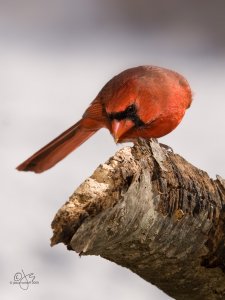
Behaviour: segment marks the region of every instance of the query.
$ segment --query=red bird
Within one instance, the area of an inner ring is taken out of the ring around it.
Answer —
[[[94,100],[87,109],[79,122],[78,122],[41,149],[16,168],[21,171],[31,171],[40,173],[52,167],[89,138],[101,128],[107,128],[113,136],[116,142],[133,141],[139,137],[147,139],[161,137],[174,130],[183,118],[186,109],[190,107],[192,100],[192,94],[189,84],[183,76],[173,71],[164,68],[152,66],[141,66],[128,69],[114,77],[105,85]]]

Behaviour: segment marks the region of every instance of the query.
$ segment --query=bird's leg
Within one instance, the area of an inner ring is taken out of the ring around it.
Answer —
[[[174,153],[173,149],[169,146],[165,144],[161,143],[159,143],[160,146],[166,150],[171,152]]]
[[[151,140],[160,145],[160,147],[164,148],[164,149],[173,153],[174,152],[172,148],[169,146],[165,144],[161,143],[159,143],[157,138],[153,138],[149,139],[150,140],[140,137],[139,136],[136,140],[136,143],[140,145],[144,145],[142,144],[147,142],[148,144]]]
[[[152,140],[159,144],[161,147],[168,151],[171,151],[173,153],[174,152],[172,148],[169,146],[165,144],[161,143],[158,142],[158,139],[154,138],[152,138]]]

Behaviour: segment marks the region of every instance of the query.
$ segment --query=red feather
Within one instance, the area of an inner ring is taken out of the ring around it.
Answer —
[[[107,127],[116,140],[120,142],[129,141],[133,141],[140,137],[148,139],[160,137],[165,135],[175,129],[182,119],[186,109],[190,107],[192,100],[191,90],[185,78],[176,72],[163,68],[151,66],[142,66],[126,70],[113,78],[104,86],[96,98],[90,105],[85,112],[81,120],[33,155],[16,168],[21,171],[32,171],[39,173],[49,169],[78,147],[102,127]]]
[[[17,170],[22,171],[32,171],[36,173],[40,173],[52,167],[61,160],[78,147],[83,143],[97,131],[97,129],[93,130],[87,129],[82,126],[80,121],[74,125],[41,149],[17,167]]]

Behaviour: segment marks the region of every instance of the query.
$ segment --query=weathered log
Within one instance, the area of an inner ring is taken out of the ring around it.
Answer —
[[[104,164],[99,166],[90,178],[86,179],[58,212],[52,223],[53,232],[52,245],[63,242],[67,247],[83,255],[99,255],[129,269],[156,286],[175,299],[189,300],[202,299],[206,300],[225,299],[225,180],[218,176],[216,180],[211,179],[207,173],[195,167],[186,161],[180,156],[164,149],[155,141],[147,141],[140,140],[132,147],[126,147],[120,150]]]

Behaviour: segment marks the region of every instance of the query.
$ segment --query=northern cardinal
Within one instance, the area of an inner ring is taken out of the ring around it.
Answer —
[[[21,171],[31,171],[40,173],[52,167],[70,153],[83,143],[101,128],[107,128],[113,136],[116,142],[120,142],[133,141],[139,137],[147,139],[161,137],[167,134],[176,128],[185,114],[185,110],[190,107],[192,100],[192,95],[190,87],[188,83],[184,77],[176,72],[164,68],[153,66],[141,66],[128,69],[114,77],[105,85],[94,100],[87,109],[82,118],[78,122],[41,149],[16,168]]]

